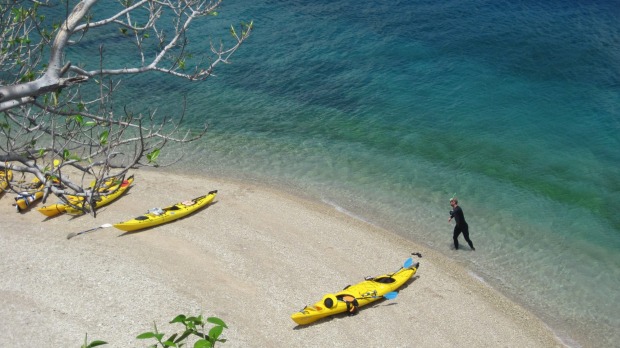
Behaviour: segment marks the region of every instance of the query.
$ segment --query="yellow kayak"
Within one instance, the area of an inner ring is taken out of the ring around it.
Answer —
[[[68,207],[71,207],[71,205],[64,203],[60,202],[39,208],[37,210],[47,217],[52,217],[65,212]],[[115,177],[106,181],[102,187],[98,191],[102,193],[108,190],[114,186],[120,184],[122,179],[116,178]],[[69,202],[75,205],[84,200],[84,198],[80,196],[66,195]],[[92,182],[90,186],[91,190],[95,186],[95,182]]]
[[[21,212],[29,207],[34,203],[42,198],[44,193],[43,191],[44,185],[38,178],[34,178],[29,186],[35,190],[21,192],[14,198],[16,202],[15,205],[17,212]]]
[[[95,204],[94,208],[96,209],[106,205],[112,202],[118,198],[129,189],[134,180],[134,176],[132,175],[124,181],[119,185],[118,184],[113,186],[108,189],[108,194],[103,193],[95,200]],[[85,212],[80,209],[77,209],[68,205],[65,210],[67,214],[74,215],[81,215]],[[83,204],[83,202],[79,202],[75,206],[81,207]]]
[[[68,204],[60,203],[57,203],[39,208],[37,210],[47,217],[51,217],[64,213],[66,209],[69,205]],[[76,202],[76,203],[82,200],[83,200],[82,197],[77,198],[79,197],[70,196],[69,199],[70,202]]]
[[[0,170],[0,194],[8,187],[9,183],[12,179],[13,175],[12,170],[8,169],[6,170]]]
[[[186,216],[211,203],[217,194],[217,190],[214,190],[205,195],[195,198],[191,200],[182,202],[163,208],[157,208],[151,209],[145,214],[132,219],[114,224],[113,226],[121,230],[130,232],[155,226],[170,222]]]
[[[383,298],[392,299],[397,296],[396,290],[409,280],[417,271],[419,263],[409,258],[399,270],[393,273],[365,279],[365,280],[357,284],[346,287],[344,290],[331,294],[325,295],[322,300],[318,301],[314,305],[306,306],[302,310],[291,315],[292,320],[299,325],[305,325],[330,316],[342,313],[356,314],[359,308],[363,306]]]
[[[16,202],[15,205],[18,212],[20,212],[28,208],[32,204],[39,200],[43,197],[43,190],[32,192],[23,192],[19,194],[15,198]]]

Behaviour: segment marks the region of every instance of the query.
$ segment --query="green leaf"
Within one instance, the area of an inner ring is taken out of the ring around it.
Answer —
[[[196,323],[195,321],[188,318],[189,319],[185,321],[184,324],[186,328],[187,329],[192,331],[196,331]]]
[[[209,336],[213,341],[217,340],[222,333],[224,328],[223,326],[218,326],[220,325],[212,327],[209,331]]]
[[[210,348],[212,347],[212,343],[210,341],[202,339],[201,339],[194,343],[194,348]]]
[[[106,129],[105,131],[101,133],[99,137],[101,146],[102,145],[106,145],[108,141],[108,137],[109,133]]]
[[[90,348],[102,345],[108,344],[107,342],[99,340],[97,340],[92,342],[86,347],[89,348]]]
[[[181,314],[176,317],[171,321],[168,323],[181,323],[185,321],[186,317],[186,316]]]
[[[177,345],[173,342],[167,340],[162,343],[165,347],[177,347]]]
[[[147,339],[156,337],[156,334],[152,332],[146,332],[141,334],[136,337],[138,339]]]
[[[20,79],[20,82],[26,82],[33,81],[35,78],[34,72],[30,71],[27,72],[27,73],[23,75]]]
[[[224,321],[219,318],[215,317],[209,317],[208,319],[207,317],[207,322],[224,327],[224,328],[228,328]]]
[[[146,155],[147,159],[149,163],[156,163],[156,161],[158,157],[160,154],[160,149],[156,149]]]
[[[203,321],[202,316],[194,317],[193,315],[192,317],[188,317],[186,320],[186,322],[190,322],[194,324],[199,325],[203,324]]]
[[[76,155],[72,155],[69,151],[65,149],[63,152],[63,159],[66,160],[74,160],[79,161],[82,159]]]

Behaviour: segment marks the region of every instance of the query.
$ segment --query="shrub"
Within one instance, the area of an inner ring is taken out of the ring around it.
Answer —
[[[145,332],[137,336],[137,339],[154,339],[158,341],[149,347],[153,348],[162,347],[182,347],[189,343],[191,338],[197,338],[193,345],[194,348],[208,348],[215,347],[215,342],[226,342],[226,340],[219,338],[223,331],[227,326],[222,320],[216,317],[210,317],[205,320],[202,315],[195,317],[188,317],[184,315],[179,315],[169,322],[170,324],[178,323],[184,326],[183,332],[176,332],[164,340],[165,334],[158,331],[154,322],[154,330],[149,332]],[[107,344],[107,342],[97,340],[87,344],[87,334],[85,340],[81,348],[90,348]],[[205,333],[205,327],[208,322],[214,325],[210,328],[208,334]]]

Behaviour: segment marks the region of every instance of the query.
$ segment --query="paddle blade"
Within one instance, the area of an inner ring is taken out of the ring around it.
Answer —
[[[395,299],[397,297],[398,293],[396,292],[389,292],[382,296],[385,298],[389,300]]]
[[[67,239],[70,239],[78,235],[84,234],[90,232],[103,228],[105,228],[113,226],[112,224],[108,223],[107,223],[97,227],[76,233],[70,233],[67,237]]]
[[[405,262],[403,266],[403,268],[409,268],[413,265],[413,261],[412,258],[408,258]]]

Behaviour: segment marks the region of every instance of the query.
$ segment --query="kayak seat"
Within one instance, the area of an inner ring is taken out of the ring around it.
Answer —
[[[351,295],[345,294],[336,296],[337,298],[345,303],[347,307],[347,311],[349,315],[355,315],[358,313],[359,309],[359,303],[355,297]]]
[[[134,219],[136,220],[140,220],[138,221],[144,220],[148,220],[149,218],[145,216],[139,216]]]
[[[387,284],[395,282],[395,279],[391,277],[378,277],[371,280],[380,283],[385,283]]]
[[[176,205],[173,206],[167,209],[168,210],[177,210],[182,209]]]

